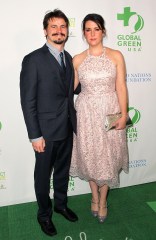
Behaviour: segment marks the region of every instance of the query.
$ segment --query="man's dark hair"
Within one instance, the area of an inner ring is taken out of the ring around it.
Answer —
[[[47,29],[48,23],[50,19],[55,18],[60,18],[64,19],[64,20],[66,23],[68,29],[69,25],[69,21],[67,17],[62,11],[58,9],[54,9],[53,11],[47,13],[44,18],[43,21],[43,29]]]

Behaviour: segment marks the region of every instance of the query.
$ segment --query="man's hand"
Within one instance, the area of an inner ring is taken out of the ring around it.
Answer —
[[[35,151],[40,152],[38,153],[44,152],[45,146],[45,140],[42,138],[34,142],[32,142],[32,146]]]

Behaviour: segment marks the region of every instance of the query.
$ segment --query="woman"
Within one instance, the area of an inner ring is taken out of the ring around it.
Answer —
[[[82,23],[84,37],[89,45],[88,49],[74,57],[73,62],[75,70],[75,89],[81,82],[81,92],[76,100],[75,107],[77,111],[77,136],[74,135],[74,142],[70,174],[89,181],[92,194],[91,209],[93,216],[98,217],[100,223],[104,222],[107,216],[107,195],[109,187],[111,188],[119,186],[119,180],[118,178],[119,172],[123,169],[127,174],[128,170],[128,156],[126,136],[127,102],[127,91],[125,79],[125,65],[123,56],[119,51],[103,46],[103,39],[106,34],[104,19],[99,14],[88,14],[84,19]],[[122,115],[121,118],[114,123],[114,129],[107,132],[104,126],[106,115],[111,114],[119,113],[120,111]]]

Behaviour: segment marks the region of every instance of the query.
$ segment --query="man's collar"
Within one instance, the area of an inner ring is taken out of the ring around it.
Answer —
[[[47,41],[46,44],[47,46],[51,51],[54,55],[59,55],[60,53],[60,52],[57,48],[53,46]],[[64,50],[60,51],[64,53]]]

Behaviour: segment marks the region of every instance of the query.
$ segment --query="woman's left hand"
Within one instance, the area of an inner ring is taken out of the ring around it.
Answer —
[[[126,125],[127,117],[123,117],[125,116],[122,117],[116,121],[114,125],[116,130],[120,130],[126,128]]]

